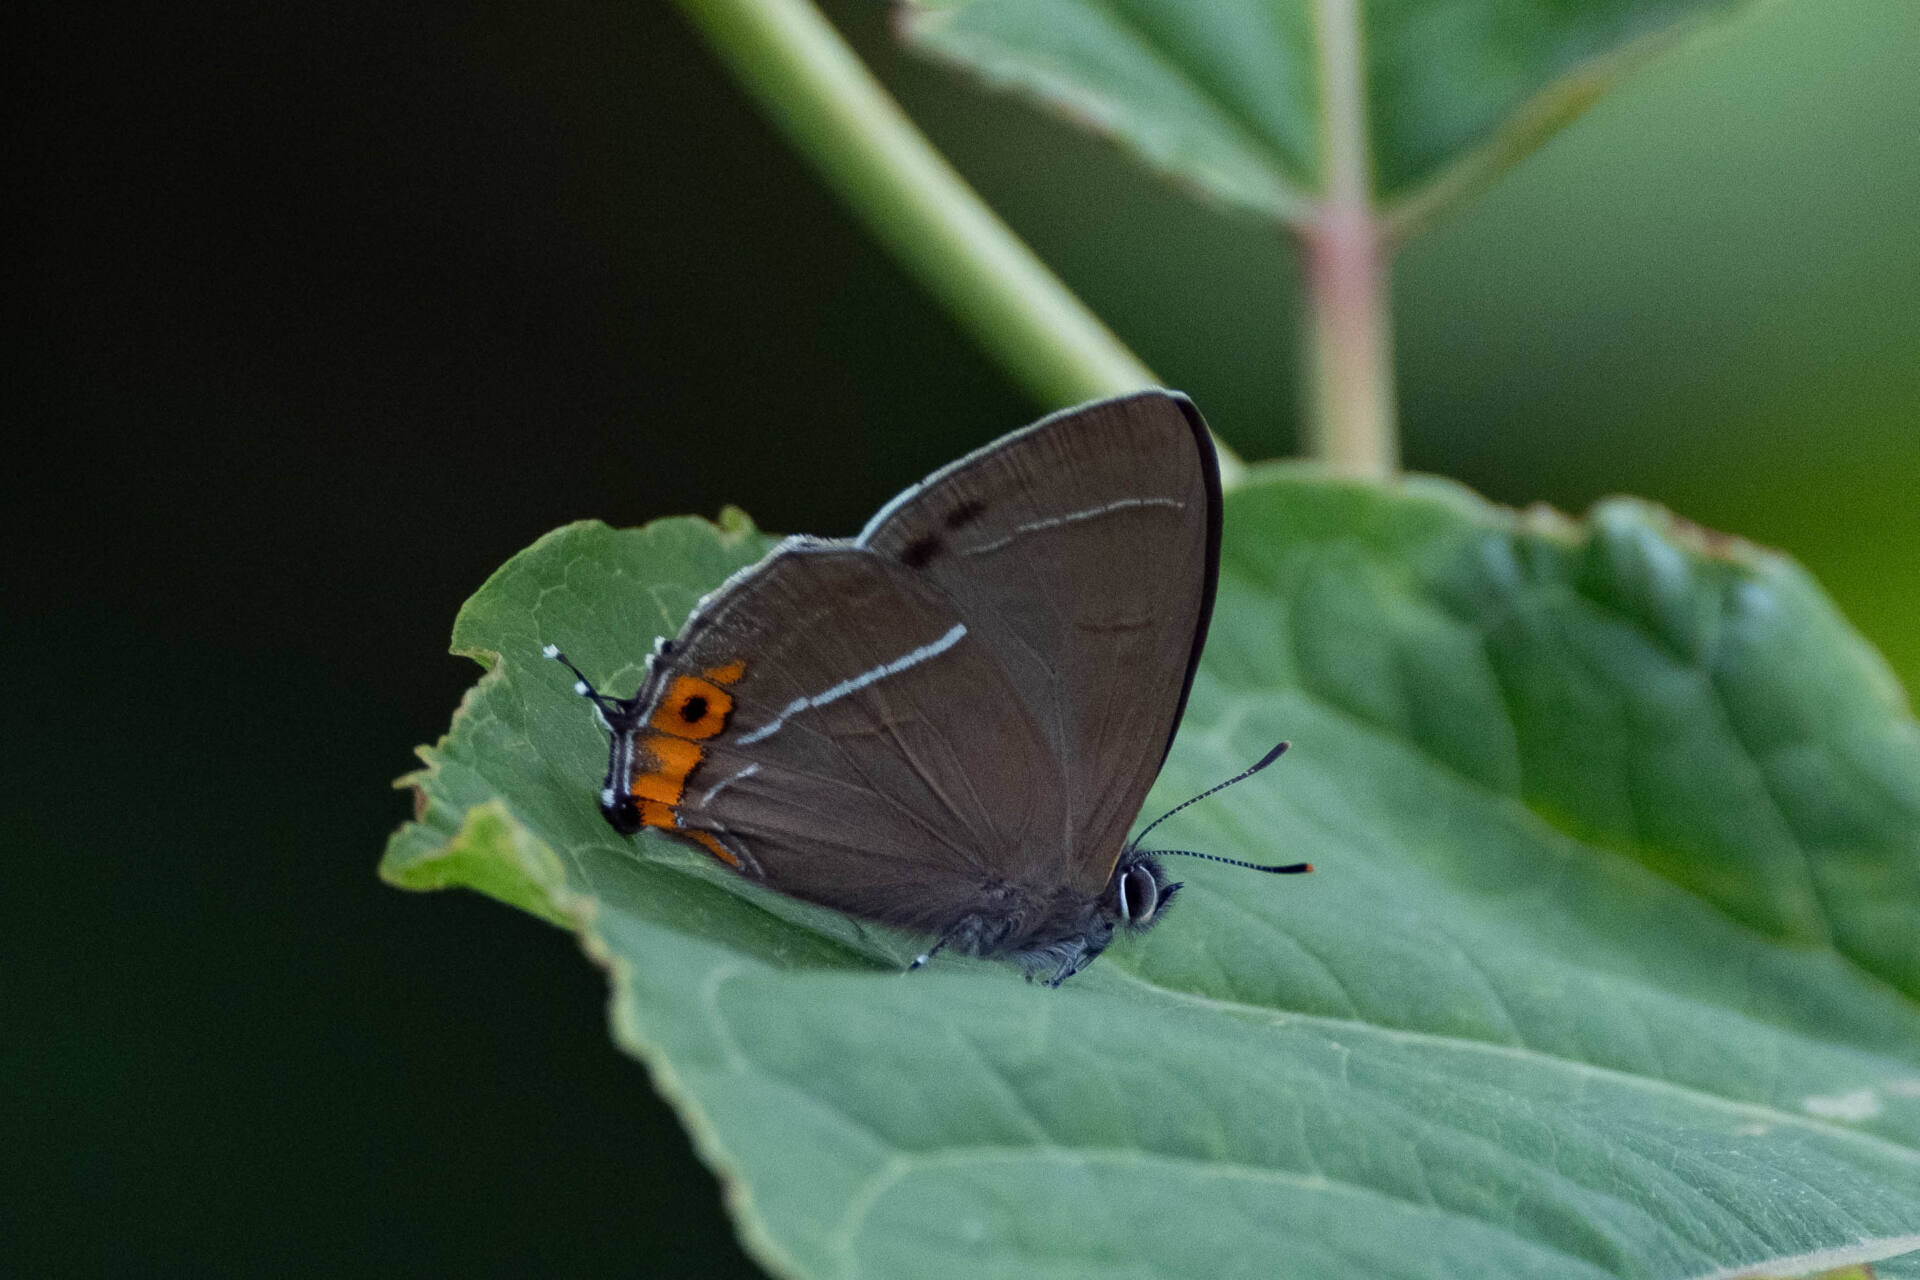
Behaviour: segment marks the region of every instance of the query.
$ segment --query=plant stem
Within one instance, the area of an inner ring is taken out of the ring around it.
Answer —
[[[1159,384],[1154,376],[991,210],[925,138],[814,5],[805,0],[677,0],[746,87],[876,235],[1014,377],[1048,405],[1064,405]]]
[[[1321,157],[1325,193],[1310,222],[1301,229],[1309,304],[1310,394],[1307,422],[1307,452],[1342,472],[1379,478],[1395,473],[1399,461],[1392,367],[1388,237],[1373,204],[1360,0],[1313,0],[1323,123]]]

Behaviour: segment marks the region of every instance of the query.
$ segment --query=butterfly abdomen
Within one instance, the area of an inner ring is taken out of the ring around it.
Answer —
[[[936,929],[950,949],[978,957],[999,957],[1017,955],[1079,937],[1097,929],[1098,910],[1082,896],[1061,888],[1043,889],[1002,879],[985,883],[968,901],[967,909]]]

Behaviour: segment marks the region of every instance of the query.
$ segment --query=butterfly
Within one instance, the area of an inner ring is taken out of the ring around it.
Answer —
[[[1157,856],[1126,837],[1178,729],[1208,630],[1218,579],[1223,508],[1217,462],[1204,420],[1186,396],[1156,389],[1062,411],[977,450],[896,496],[851,540],[790,537],[700,601],[676,637],[657,641],[639,691],[624,700],[603,695],[552,645],[612,737],[600,812],[622,834],[651,829],[696,847],[734,872],[790,896],[935,939],[913,968],[941,950],[1012,960],[1054,987],[1098,957],[1118,932],[1152,927],[1178,891]],[[1285,742],[1230,783],[1259,771],[1285,750]],[[1294,864],[1253,869],[1289,873],[1311,869]]]

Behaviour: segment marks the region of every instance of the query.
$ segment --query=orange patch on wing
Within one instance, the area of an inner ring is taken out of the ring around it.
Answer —
[[[710,832],[683,828],[670,805],[657,800],[643,799],[640,806],[641,820],[644,826],[662,829],[689,839],[699,845],[728,867],[737,871],[742,869],[740,859],[727,849]]]
[[[710,738],[721,732],[733,705],[732,697],[716,683],[699,677],[682,674],[674,677],[669,687],[657,702],[649,721],[651,727],[663,734],[683,739],[696,740]]]
[[[682,800],[689,776],[707,755],[701,742],[722,732],[733,707],[733,698],[722,686],[739,680],[746,670],[744,661],[736,661],[704,671],[702,676],[676,675],[656,703],[648,723],[653,731],[641,738],[629,790],[640,802],[641,824],[675,833],[699,845],[729,868],[741,870],[742,862],[709,832],[683,828],[673,807]]]
[[[739,859],[729,851],[709,832],[697,830],[683,830],[682,834],[692,839],[704,847],[718,859],[731,868],[739,870],[741,866]]]
[[[630,793],[641,800],[671,805],[680,801],[688,777],[704,756],[705,750],[697,743],[664,734],[650,734],[639,740],[640,751],[636,755],[636,770],[629,787]]]

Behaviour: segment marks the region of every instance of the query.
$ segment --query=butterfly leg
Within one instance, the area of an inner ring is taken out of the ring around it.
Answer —
[[[1057,988],[1067,979],[1082,970],[1104,951],[1104,946],[1089,946],[1084,943],[1075,943],[1070,950],[1066,950],[1062,956],[1058,969],[1044,984],[1050,988]]]
[[[942,949],[949,947],[968,955],[976,956],[996,954],[1002,950],[1004,939],[1017,927],[1018,921],[1012,918],[995,919],[976,914],[969,914],[955,921],[944,930],[936,943],[913,961],[908,970],[920,968]]]
[[[924,966],[941,950],[947,945],[948,935],[943,935],[926,951],[920,954],[909,964],[904,972],[911,972]]]

